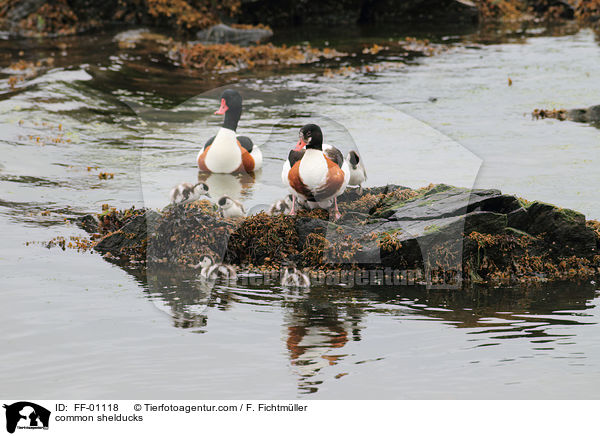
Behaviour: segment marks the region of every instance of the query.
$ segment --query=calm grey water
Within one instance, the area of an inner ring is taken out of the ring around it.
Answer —
[[[143,280],[103,260],[99,255],[24,243],[49,240],[56,236],[84,236],[82,231],[64,219],[100,210],[101,205],[164,207],[173,184],[197,179],[194,161],[198,146],[218,129],[216,88],[234,81],[247,99],[239,131],[252,136],[263,149],[266,164],[253,182],[229,178],[208,180],[215,188],[237,193],[249,207],[261,208],[286,193],[278,177],[284,156],[297,139],[297,129],[310,119],[323,125],[327,142],[360,149],[369,169],[369,185],[396,183],[416,187],[435,182],[499,189],[530,199],[539,199],[585,212],[589,218],[600,219],[600,206],[597,197],[600,131],[592,126],[553,120],[532,120],[529,114],[536,107],[584,107],[600,103],[598,45],[592,32],[586,30],[561,36],[540,36],[535,31],[511,40],[493,37],[494,44],[477,44],[489,36],[446,34],[450,49],[430,58],[413,58],[383,51],[376,57],[383,67],[377,73],[324,76],[320,73],[328,64],[282,72],[207,77],[173,70],[143,49],[119,50],[111,32],[53,41],[1,41],[4,68],[23,50],[30,59],[57,56],[53,67],[10,91],[6,69],[0,77],[0,224],[3,236],[0,252],[2,276],[0,315],[4,354],[0,364],[1,384],[5,397],[50,398],[598,398],[600,390],[599,292],[593,283],[562,283],[527,289],[475,289],[459,292],[428,291],[422,287],[316,288],[299,293],[273,286],[263,289],[218,286],[202,297],[193,278],[156,273]],[[351,33],[337,36],[340,48],[385,41],[380,34]],[[114,179],[99,180],[100,171],[114,172]],[[335,45],[335,32],[319,36]],[[386,39],[403,36],[386,29]]]

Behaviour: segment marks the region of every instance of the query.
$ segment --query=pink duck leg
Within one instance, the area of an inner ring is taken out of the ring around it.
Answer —
[[[341,218],[341,214],[339,211],[337,203],[337,197],[335,197],[334,202],[334,221],[336,221]]]

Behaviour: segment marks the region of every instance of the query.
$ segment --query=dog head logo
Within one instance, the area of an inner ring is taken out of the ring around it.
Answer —
[[[9,433],[14,433],[17,428],[22,429],[48,429],[50,416],[51,412],[43,407],[31,402],[22,401],[3,406],[6,410],[6,428]]]

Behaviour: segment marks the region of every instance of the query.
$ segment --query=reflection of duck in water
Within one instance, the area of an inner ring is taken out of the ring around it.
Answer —
[[[313,392],[317,390],[316,385],[323,382],[312,379],[323,369],[338,364],[347,355],[339,353],[350,339],[359,340],[359,325],[362,313],[351,307],[342,308],[334,303],[310,300],[304,300],[293,304],[292,311],[286,314],[287,334],[286,345],[289,352],[291,364],[296,368],[300,376],[300,387]]]
[[[223,196],[228,196],[235,199],[239,199],[248,195],[255,181],[254,173],[224,174],[200,172],[198,174],[198,182],[205,183],[212,198],[217,199]]]
[[[258,170],[262,165],[262,154],[259,148],[253,144],[250,138],[243,136],[236,136],[236,131],[242,111],[242,97],[237,91],[229,89],[224,91],[221,97],[221,106],[214,114],[225,115],[223,124],[216,135],[208,140],[198,155],[197,161],[200,171],[215,173],[223,173],[227,174],[244,172],[248,173]]]
[[[171,316],[174,326],[178,328],[201,328],[207,325],[206,310],[210,302],[211,294],[211,288],[196,280],[196,273],[191,271],[183,270],[161,269],[149,268],[141,280],[146,281],[146,291],[156,307]]]

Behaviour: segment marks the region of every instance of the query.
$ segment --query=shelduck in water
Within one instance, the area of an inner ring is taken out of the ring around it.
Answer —
[[[350,186],[359,186],[358,194],[362,194],[362,185],[367,179],[366,169],[365,168],[363,162],[358,153],[352,150],[346,155],[346,160],[349,164],[350,176],[348,184]]]
[[[236,131],[242,111],[242,97],[237,91],[229,89],[224,91],[221,97],[221,106],[214,114],[225,115],[223,124],[216,136],[209,139],[199,153],[197,159],[198,166],[201,171],[217,173],[236,173],[257,171],[262,165],[262,154],[259,148],[252,144],[251,139],[245,136],[236,136]]]
[[[286,266],[281,281],[281,285],[284,287],[310,287],[310,279],[307,275],[300,271],[296,267],[290,266]]]
[[[237,281],[237,274],[235,269],[233,266],[221,263],[215,263],[211,257],[207,256],[203,256],[198,264],[193,267],[196,269],[200,268],[200,276],[205,279],[210,280],[216,280],[219,278],[221,278],[232,281]]]
[[[293,195],[291,215],[295,214],[296,197],[306,202],[309,208],[321,208],[328,209],[333,206],[334,220],[340,219],[340,215],[337,204],[337,197],[343,193],[349,181],[350,174],[349,165],[339,150],[331,145],[323,145],[323,136],[320,127],[314,124],[307,124],[300,129],[298,142],[294,150],[290,151],[282,172],[283,182],[288,185]]]

